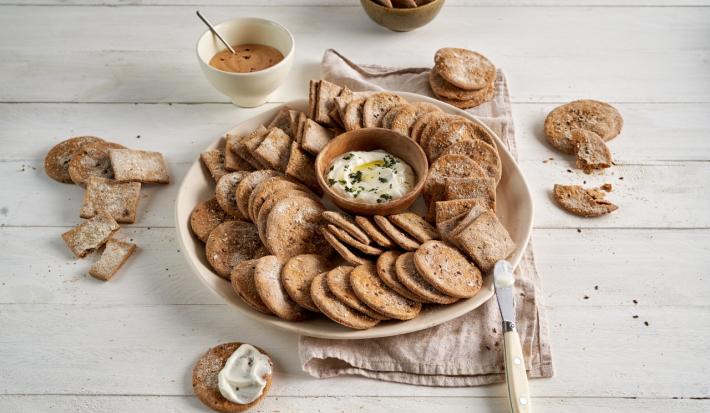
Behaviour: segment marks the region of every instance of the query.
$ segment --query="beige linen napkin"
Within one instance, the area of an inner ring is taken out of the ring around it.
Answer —
[[[301,337],[299,343],[299,353],[303,369],[312,376],[321,378],[342,375],[358,375],[388,381],[431,386],[476,386],[504,381],[503,350],[500,314],[494,297],[482,306],[459,318],[426,330],[393,337],[363,340],[335,340]],[[529,245],[516,271],[517,313],[517,327],[521,340],[529,377],[551,377],[553,373],[547,323],[541,299],[541,282],[535,267],[531,245]],[[369,90],[388,90],[413,92],[433,97],[428,84],[428,68],[396,69],[371,65],[356,65],[331,49],[325,52],[322,63],[322,71],[325,79],[356,91]],[[505,76],[498,70],[495,99],[469,110],[495,131],[515,157],[516,151],[510,100]]]

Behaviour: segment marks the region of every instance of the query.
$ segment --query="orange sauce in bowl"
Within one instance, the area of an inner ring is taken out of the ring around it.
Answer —
[[[270,46],[258,44],[245,44],[243,45],[233,45],[232,47],[237,54],[233,54],[228,50],[221,51],[214,55],[209,62],[210,66],[223,71],[239,73],[246,73],[260,71],[275,65],[285,58],[280,51]]]

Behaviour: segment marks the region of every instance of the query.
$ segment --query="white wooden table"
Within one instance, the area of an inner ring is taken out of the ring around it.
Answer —
[[[355,0],[308,0],[308,7],[293,7],[287,0],[250,0],[242,7],[237,0],[0,0],[0,412],[182,412],[205,411],[191,392],[190,368],[201,352],[220,342],[239,340],[264,346],[278,364],[272,392],[260,409],[270,412],[433,412],[504,412],[503,386],[445,389],[392,384],[357,378],[314,380],[299,370],[296,336],[257,325],[209,293],[189,271],[179,252],[174,230],[173,203],[181,176],[202,148],[231,126],[267,108],[239,109],[212,90],[201,74],[194,55],[194,42],[203,29],[193,14],[198,7],[216,22],[236,16],[263,16],[283,22],[296,36],[297,58],[287,84],[272,97],[273,104],[305,95],[308,78],[317,78],[322,51],[332,46],[357,62],[426,66],[439,46],[459,46],[482,51],[509,75],[522,166],[533,189],[536,205],[534,242],[551,328],[556,377],[531,382],[537,412],[704,412],[710,410],[710,287],[710,30],[710,0],[624,0],[620,6],[611,0],[450,0],[435,22],[406,35],[387,32],[370,22]],[[165,152],[176,182],[166,188],[147,188],[141,201],[138,223],[126,229],[141,250],[115,279],[105,284],[85,276],[90,260],[74,261],[58,235],[78,222],[81,189],[48,180],[42,169],[42,157],[55,142],[76,134],[94,134],[133,147]],[[603,175],[589,176],[571,168],[571,159],[549,149],[540,130],[545,114],[557,104],[578,98],[599,98],[618,106],[626,121],[623,133],[610,144],[618,164]],[[616,190],[609,197],[620,205],[618,213],[588,221],[565,214],[550,202],[552,184],[584,181],[590,185],[611,182]]]

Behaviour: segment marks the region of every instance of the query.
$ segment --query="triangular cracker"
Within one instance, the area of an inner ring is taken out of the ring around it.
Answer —
[[[315,109],[315,115],[314,120],[324,125],[333,126],[335,125],[329,114],[336,106],[334,99],[336,97],[341,93],[342,89],[341,87],[328,81],[322,80],[318,89],[318,96]]]
[[[291,145],[290,155],[287,166],[285,170],[286,175],[294,178],[301,182],[317,193],[323,193],[317,181],[314,162],[306,153],[299,148],[298,143],[294,141]]]
[[[309,119],[307,119],[303,128],[303,131],[300,142],[303,149],[316,156],[330,141],[334,135],[332,131],[325,128],[316,122]]]
[[[272,128],[257,148],[252,153],[257,159],[271,168],[280,172],[284,172],[288,163],[292,139],[285,132],[278,128]]]
[[[292,110],[287,106],[283,106],[274,118],[269,124],[266,128],[270,129],[275,127],[280,129],[290,136],[293,136],[293,133],[291,129],[291,119],[289,113]]]

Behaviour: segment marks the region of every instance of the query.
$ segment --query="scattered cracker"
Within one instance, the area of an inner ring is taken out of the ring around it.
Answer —
[[[420,301],[424,302],[442,304],[451,304],[459,300],[458,298],[449,296],[440,292],[436,289],[420,275],[416,268],[414,260],[414,253],[410,252],[403,254],[397,258],[395,265],[395,270],[398,281],[414,294],[421,297]]]
[[[573,214],[583,217],[596,217],[610,213],[618,209],[618,206],[605,199],[604,200],[605,193],[597,189],[586,189],[577,185],[563,185],[555,184],[553,192],[554,198],[561,207]]]
[[[202,242],[206,242],[212,230],[224,222],[232,219],[220,206],[215,197],[198,204],[191,213],[190,220],[190,225],[193,232]]]
[[[437,51],[435,55],[435,69],[441,77],[451,84],[459,88],[469,90],[474,90],[481,89],[494,82],[496,75],[496,69],[492,62],[481,54],[470,50],[459,48],[442,48]]]
[[[73,183],[68,171],[69,164],[71,160],[81,149],[85,145],[90,143],[105,142],[101,138],[90,136],[82,136],[65,140],[54,146],[46,155],[44,163],[45,173],[51,178],[57,181],[65,183]]]
[[[354,219],[346,214],[334,211],[324,211],[323,216],[324,220],[348,232],[352,237],[365,244],[370,244],[371,241],[369,236],[361,229],[357,225]]]
[[[134,252],[137,246],[132,243],[118,240],[111,238],[106,243],[100,259],[91,266],[89,273],[92,277],[105,281],[110,280],[121,267]]]
[[[359,227],[363,231],[376,243],[385,248],[390,248],[394,246],[393,242],[391,241],[389,237],[378,228],[369,218],[361,216],[357,216],[354,218],[356,223]]]
[[[364,264],[356,267],[350,274],[350,284],[357,297],[369,307],[378,312],[388,317],[400,320],[408,320],[417,316],[420,312],[422,307],[421,303],[410,300],[398,294],[383,283],[381,279],[378,277],[376,268],[374,264]]]
[[[114,174],[114,179],[121,182],[134,181],[145,183],[162,184],[168,184],[170,180],[168,169],[164,158],[162,154],[158,152],[145,151],[126,149],[109,149],[109,154]]]
[[[230,274],[236,265],[243,261],[258,258],[267,254],[266,250],[261,244],[255,226],[249,222],[235,220],[225,222],[216,227],[210,234],[206,243],[205,255],[209,263],[217,274],[222,278],[229,279]]]
[[[481,271],[472,264],[457,250],[440,241],[427,241],[415,253],[414,257],[416,268],[420,275],[436,289],[442,293],[453,297],[464,298],[473,297],[480,289],[482,285]]]
[[[544,124],[545,133],[550,144],[554,147],[563,152],[571,154],[575,152],[575,142],[572,136],[572,130],[581,129],[593,132],[600,136],[606,142],[619,134],[623,126],[623,119],[618,111],[608,103],[592,100],[578,100],[557,107],[548,114]]]
[[[374,220],[378,227],[391,239],[398,245],[405,250],[410,251],[416,250],[420,244],[415,240],[410,237],[399,230],[384,216],[374,216]]]
[[[242,171],[225,174],[219,179],[215,188],[215,196],[218,203],[223,210],[236,219],[244,220],[247,218],[238,210],[236,195],[236,189],[241,181],[247,176],[248,176],[250,172]]]
[[[62,237],[67,246],[77,257],[82,258],[103,245],[120,227],[113,217],[106,212],[100,211],[92,218],[62,234]]]
[[[280,172],[284,172],[287,166],[290,153],[292,138],[279,128],[272,128],[260,144],[252,153],[258,160],[271,168]]]
[[[348,306],[368,316],[377,320],[387,320],[388,317],[372,309],[360,300],[354,292],[350,283],[350,274],[354,268],[349,266],[340,266],[326,273],[326,282],[330,291],[342,302]]]
[[[453,237],[457,242],[469,255],[484,272],[488,272],[492,270],[496,262],[507,258],[515,249],[515,244],[508,232],[492,211],[484,211],[474,221]]]
[[[606,144],[596,133],[580,129],[571,131],[571,136],[576,147],[575,156],[576,154],[576,166],[581,169],[587,174],[591,173],[594,169],[603,169],[611,167],[613,161],[611,152]]]
[[[377,274],[386,285],[402,296],[416,302],[426,303],[428,300],[416,295],[404,286],[399,280],[396,273],[396,260],[401,254],[395,251],[389,251],[382,254],[378,259],[376,263]]]
[[[374,319],[342,303],[329,289],[327,285],[326,274],[322,273],[315,278],[311,286],[311,296],[314,302],[324,315],[337,323],[350,328],[363,330],[371,328],[378,324],[379,320]]]
[[[303,128],[303,132],[300,143],[303,149],[316,156],[330,141],[333,137],[334,133],[315,122],[309,119],[307,119]]]
[[[332,268],[330,261],[325,256],[314,254],[305,254],[291,257],[284,266],[281,273],[281,281],[288,295],[300,306],[315,312],[321,312],[311,298],[310,290],[313,279],[320,274],[326,272]]]
[[[259,296],[272,313],[283,320],[292,321],[301,321],[309,318],[310,314],[305,309],[294,302],[289,296],[281,282],[281,271],[284,264],[275,256],[270,255],[259,258],[256,264],[254,275],[255,286]]]
[[[114,177],[108,152],[108,148],[125,149],[122,145],[110,142],[96,142],[92,143],[87,143],[83,145],[70,161],[68,167],[68,172],[72,181],[76,184],[81,186],[85,186],[90,176],[103,177],[101,178],[113,179]]]
[[[272,314],[268,307],[263,302],[256,289],[256,285],[254,279],[255,270],[258,259],[244,260],[235,266],[230,275],[232,288],[249,307],[264,314]]]
[[[390,215],[387,218],[393,223],[420,242],[425,242],[434,239],[438,239],[439,237],[438,231],[422,217],[416,213],[408,212],[398,214]]]
[[[117,222],[124,223],[134,223],[136,219],[137,208],[140,195],[141,182],[128,182],[122,183],[107,179],[94,176],[89,176],[86,188],[84,192],[80,214],[80,218],[92,218],[100,211],[108,212]]]

